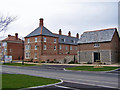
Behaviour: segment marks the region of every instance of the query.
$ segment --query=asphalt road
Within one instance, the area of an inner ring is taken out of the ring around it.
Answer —
[[[57,90],[62,89],[68,90],[73,89],[71,90],[75,90],[79,89],[77,90],[83,89],[81,90],[89,89],[87,88],[94,90],[92,89],[97,89],[97,90],[102,88],[102,90],[105,89],[105,90],[108,89],[112,90],[113,88],[114,90],[117,89],[119,86],[119,74],[117,73],[112,73],[108,72],[110,73],[100,72],[84,72],[68,71],[64,71],[63,68],[68,67],[70,66],[57,66],[59,65],[54,66],[53,64],[53,66],[47,65],[43,66],[39,66],[23,67],[8,66],[4,66],[3,64],[2,68],[2,72],[7,73],[24,74],[36,76],[51,78],[58,79],[62,79],[64,81],[63,84],[58,85],[54,86],[46,87],[46,89],[53,88],[57,88]],[[36,88],[35,90],[37,90]]]

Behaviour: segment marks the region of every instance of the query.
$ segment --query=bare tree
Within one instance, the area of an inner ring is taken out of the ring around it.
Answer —
[[[8,25],[16,19],[16,17],[9,16],[3,17],[5,16],[0,16],[0,32],[5,31]]]

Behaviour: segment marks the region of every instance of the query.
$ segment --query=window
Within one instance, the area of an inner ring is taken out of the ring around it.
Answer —
[[[44,46],[44,50],[46,50],[47,49],[45,44]]]
[[[30,45],[26,45],[25,48],[26,50],[30,50]]]
[[[70,50],[72,50],[72,46],[70,46]]]
[[[94,46],[95,47],[100,47],[99,43],[95,43]]]
[[[37,45],[35,45],[35,50],[37,50]]]
[[[30,53],[27,52],[25,55],[26,59],[29,59],[30,57]]]
[[[30,39],[27,39],[27,42],[30,43]]]
[[[35,37],[35,42],[37,42],[37,37]]]
[[[34,59],[37,59],[37,53],[34,54]]]
[[[0,44],[0,48],[2,46],[1,42]]]
[[[54,46],[54,50],[56,50],[56,46]]]
[[[54,43],[56,43],[56,39],[54,39]]]
[[[60,51],[62,48],[61,44],[59,47]]]
[[[65,43],[65,39],[61,39],[63,43],[64,41]]]
[[[71,40],[71,43],[74,43],[74,40]]]
[[[46,42],[46,37],[44,37],[44,42]]]
[[[77,50],[77,47],[74,48]]]
[[[67,51],[67,47],[66,45],[66,49]]]

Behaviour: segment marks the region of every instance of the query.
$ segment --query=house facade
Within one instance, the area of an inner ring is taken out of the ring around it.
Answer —
[[[24,58],[24,41],[18,38],[18,33],[15,33],[15,36],[8,35],[8,37],[0,41],[0,58],[1,56],[0,60],[1,58],[3,61],[4,57],[5,56],[12,56],[13,61],[14,60],[18,60]]]
[[[39,27],[37,28],[32,32],[25,37],[25,42],[24,44],[25,48],[24,52],[25,58],[26,61],[30,61],[30,60],[34,62],[46,61],[50,62],[48,61],[56,61],[60,63],[64,63],[64,62],[68,63],[69,61],[75,59],[73,58],[77,56],[78,47],[77,43],[79,39],[79,35],[77,32],[76,37],[73,37],[72,38],[70,30],[68,33],[68,35],[62,35],[62,31],[60,28],[59,33],[60,34],[53,33],[45,27],[43,23],[43,19],[41,18],[39,23]],[[66,61],[63,60],[67,59],[66,60]]]
[[[78,40],[78,45],[79,49],[77,58],[79,62],[84,63],[88,62],[93,63],[97,62],[97,60],[101,60],[99,61],[106,64],[111,64],[118,63],[118,60],[120,63],[120,39],[116,28],[112,28],[108,29],[104,29],[102,30],[92,31],[84,32],[81,36],[79,42]]]

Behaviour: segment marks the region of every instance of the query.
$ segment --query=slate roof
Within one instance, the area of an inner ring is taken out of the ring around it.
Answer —
[[[41,26],[39,27],[25,37],[28,37],[40,35],[43,35],[55,37],[55,35],[45,27],[43,26],[42,28]]]
[[[78,44],[89,43],[102,42],[106,42],[111,41],[115,31],[116,31],[116,28],[112,28],[108,29],[104,29],[102,30],[92,31],[84,32],[81,36],[79,42],[78,40]]]
[[[43,28],[41,26],[36,29],[25,37],[37,36],[37,35],[45,35],[46,36],[58,37],[59,38],[59,43],[61,43],[61,44],[72,44],[72,45],[77,45],[77,43],[79,39],[76,38],[74,37],[65,36],[65,35],[54,34],[45,27],[43,26]],[[62,40],[64,39],[65,41]],[[71,40],[73,40],[71,41]],[[72,41],[74,41],[72,42]],[[41,28],[42,28],[42,29]]]
[[[2,41],[22,41],[19,37],[18,40],[16,40],[16,37],[15,36],[11,36],[9,37],[8,37],[2,40]]]
[[[72,37],[63,35],[55,34],[58,38],[59,36],[59,43],[62,44],[66,44],[77,45],[77,43],[79,39],[75,37]],[[64,40],[63,41],[63,39],[64,39]]]

